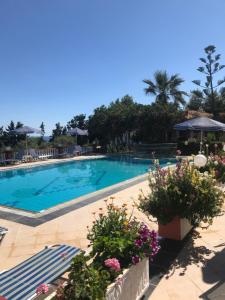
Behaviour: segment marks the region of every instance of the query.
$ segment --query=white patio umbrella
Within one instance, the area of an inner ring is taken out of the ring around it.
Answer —
[[[26,137],[26,153],[28,156],[28,151],[27,136],[29,134],[38,133],[36,134],[41,134],[41,130],[37,129],[27,126],[22,126],[24,127],[21,127],[11,131],[13,134],[20,135],[25,135]]]
[[[71,128],[73,129],[68,130],[68,134],[72,136],[76,136],[76,143],[77,141],[77,137],[78,135],[83,136],[88,136],[88,130],[83,130],[77,127],[75,128]]]
[[[206,117],[197,117],[192,119],[191,119],[175,125],[174,128],[176,130],[180,131],[185,130],[200,131],[201,133],[200,152],[202,152],[202,146],[203,136],[203,132],[207,132],[214,131],[212,132],[221,131],[225,131],[225,124]]]

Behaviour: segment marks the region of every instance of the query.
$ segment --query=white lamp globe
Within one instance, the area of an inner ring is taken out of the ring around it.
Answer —
[[[194,165],[198,167],[204,167],[206,165],[207,161],[206,155],[205,157],[203,154],[199,154],[195,156],[194,159]]]

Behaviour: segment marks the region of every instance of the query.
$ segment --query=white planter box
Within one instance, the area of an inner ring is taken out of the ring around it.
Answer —
[[[136,265],[131,266],[129,269],[125,270],[124,271],[117,279],[117,281],[109,286],[106,293],[106,300],[137,300],[141,298],[147,289],[149,285],[149,260],[150,259],[146,258],[140,262]]]

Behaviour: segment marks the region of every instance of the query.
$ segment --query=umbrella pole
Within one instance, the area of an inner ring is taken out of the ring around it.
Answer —
[[[203,138],[203,131],[201,129],[201,135],[200,148],[200,154],[202,154],[202,150]]]
[[[26,154],[28,157],[28,147],[27,134],[26,137]]]

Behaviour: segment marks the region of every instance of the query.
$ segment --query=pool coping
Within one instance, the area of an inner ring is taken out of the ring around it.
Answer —
[[[0,166],[0,172],[4,172],[16,170],[21,169],[31,168],[49,165],[54,164],[67,163],[65,162],[84,160],[97,159],[101,159],[106,157],[106,155],[97,155],[93,154],[95,155],[79,156],[72,157],[66,158],[62,158],[58,159],[56,158],[52,159],[35,161],[13,165],[4,166]]]
[[[47,209],[40,212],[31,212],[19,209],[11,208],[4,206],[0,206],[0,219],[3,219],[14,222],[29,226],[34,227],[38,226],[54,219],[62,216],[77,209],[81,208],[104,198],[106,198],[114,194],[130,187],[139,183],[146,181],[148,177],[148,172],[143,174],[129,179],[94,192],[88,194],[65,202]]]

